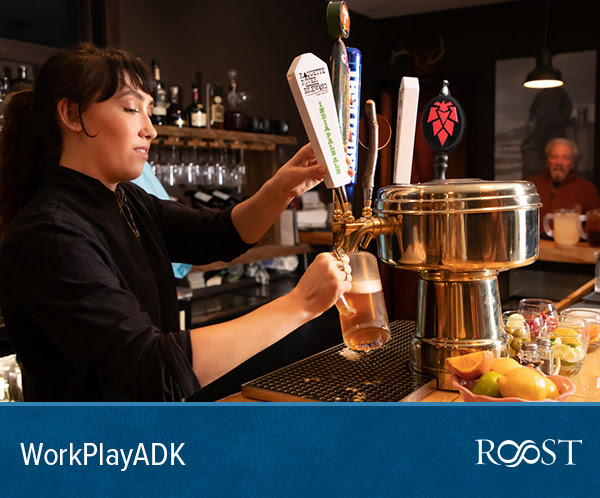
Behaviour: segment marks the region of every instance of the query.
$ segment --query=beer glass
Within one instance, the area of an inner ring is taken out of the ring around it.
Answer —
[[[344,295],[346,303],[338,301],[336,305],[340,311],[340,322],[344,342],[348,348],[357,351],[369,351],[383,346],[390,338],[390,330],[379,273],[377,258],[369,252],[358,251],[348,254],[352,274],[352,289]]]

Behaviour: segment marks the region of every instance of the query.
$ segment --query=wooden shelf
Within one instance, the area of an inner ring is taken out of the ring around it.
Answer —
[[[222,130],[199,128],[168,126],[165,125],[161,126],[155,126],[159,137],[153,142],[159,142],[166,137],[182,140],[184,145],[199,145],[194,141],[201,140],[212,142],[216,141],[220,142],[227,141],[240,142],[245,144],[248,149],[255,150],[274,150],[277,145],[297,145],[297,141],[295,137],[278,135]]]
[[[230,262],[215,262],[207,265],[193,266],[191,271],[213,271],[227,268],[231,266],[272,259],[278,257],[303,254],[313,251],[312,245],[302,243],[295,246],[272,245],[262,245],[253,247],[239,257]]]

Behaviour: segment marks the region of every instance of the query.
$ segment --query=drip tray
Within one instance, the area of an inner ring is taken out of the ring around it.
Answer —
[[[368,352],[354,352],[342,344],[280,369],[244,384],[240,390],[244,396],[265,401],[365,402],[382,402],[417,401],[435,389],[436,383],[431,378],[415,372],[409,367],[410,351],[410,339],[416,324],[411,321],[396,321],[391,324],[391,337],[387,344],[381,348]]]

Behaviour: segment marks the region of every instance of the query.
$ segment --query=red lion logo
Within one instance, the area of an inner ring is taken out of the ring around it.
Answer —
[[[443,147],[448,137],[453,135],[454,127],[458,122],[458,115],[456,106],[451,102],[443,101],[441,102],[436,102],[430,109],[427,122],[432,124],[434,136],[437,136]]]

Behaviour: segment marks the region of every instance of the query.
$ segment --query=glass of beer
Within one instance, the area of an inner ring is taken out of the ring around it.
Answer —
[[[377,258],[369,252],[359,251],[348,254],[352,273],[352,289],[344,295],[345,303],[338,301],[336,305],[340,311],[340,322],[344,342],[348,348],[357,351],[369,351],[383,346],[389,339],[391,334],[383,294],[379,272]]]

